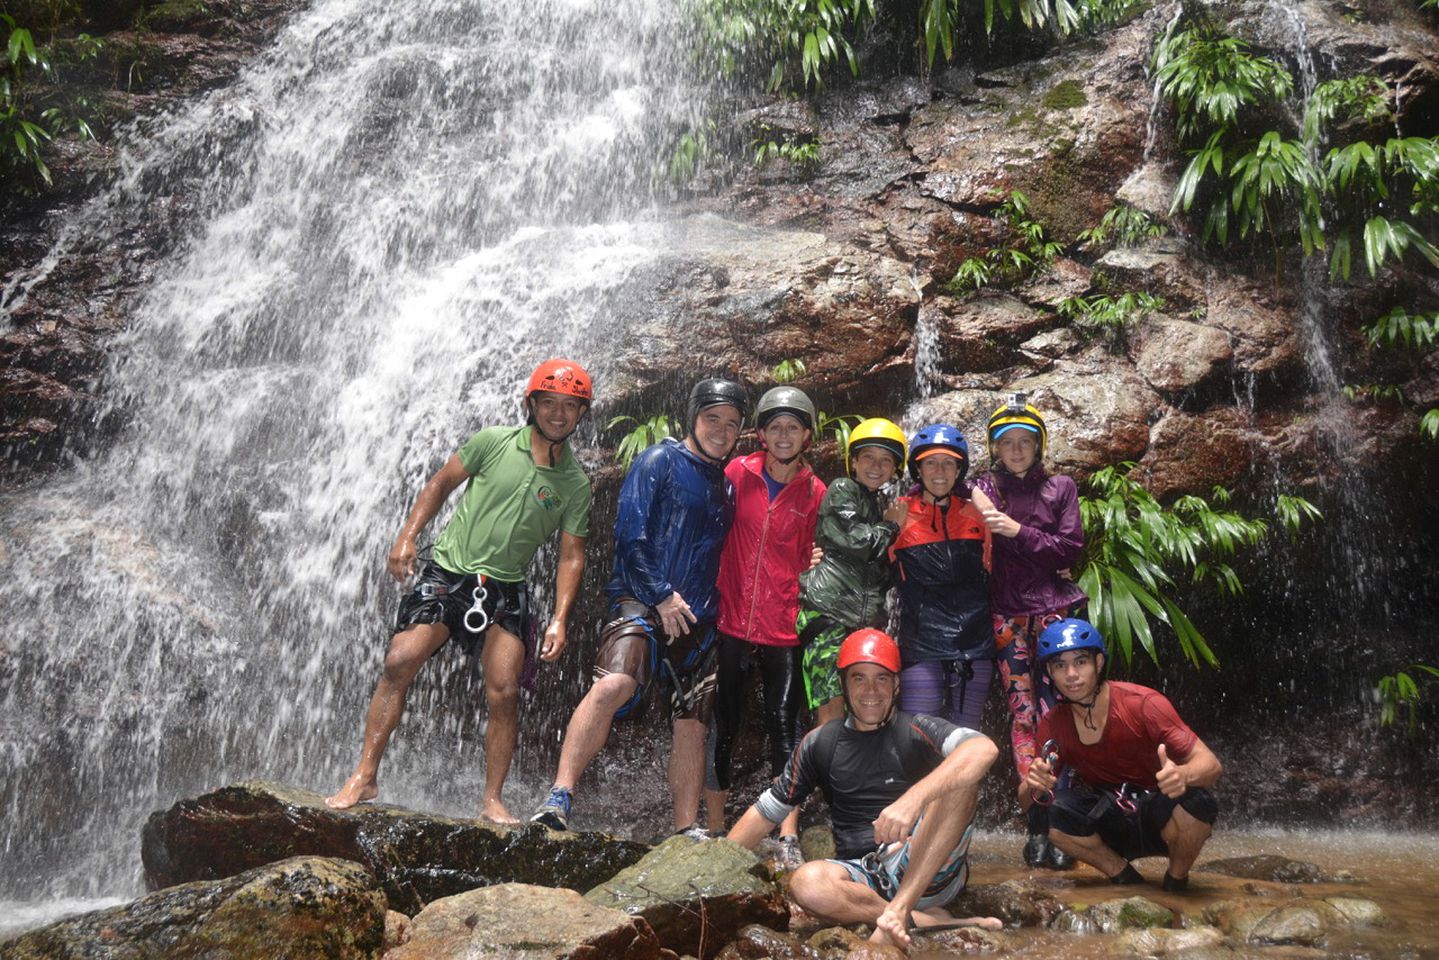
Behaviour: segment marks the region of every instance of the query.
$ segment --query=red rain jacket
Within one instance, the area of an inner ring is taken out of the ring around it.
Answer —
[[[762,469],[766,454],[761,451],[731,461],[724,470],[735,491],[735,519],[722,551],[718,579],[720,602],[717,626],[721,632],[761,645],[794,646],[798,644],[795,622],[798,611],[799,574],[809,568],[819,507],[827,487],[806,465],[770,502]]]

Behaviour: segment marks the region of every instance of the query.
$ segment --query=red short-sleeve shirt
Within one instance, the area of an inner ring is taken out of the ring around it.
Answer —
[[[1074,768],[1088,784],[1127,784],[1144,788],[1156,788],[1159,767],[1158,745],[1164,743],[1170,760],[1181,762],[1190,754],[1198,740],[1197,735],[1180,719],[1170,701],[1160,692],[1137,684],[1109,681],[1108,717],[1100,740],[1094,745],[1081,744],[1072,710],[1063,705],[1047,714],[1039,723],[1040,742],[1053,738],[1058,740],[1061,764]]]

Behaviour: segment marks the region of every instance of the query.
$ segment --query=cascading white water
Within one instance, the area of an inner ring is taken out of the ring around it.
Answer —
[[[185,238],[134,307],[103,393],[127,425],[111,448],[57,480],[3,496],[0,550],[9,571],[0,604],[10,637],[0,645],[0,763],[3,767],[0,900],[131,895],[139,890],[138,829],[145,815],[183,795],[243,777],[268,776],[333,789],[355,761],[361,708],[377,675],[396,595],[382,560],[422,480],[479,425],[518,422],[520,386],[535,362],[557,354],[590,364],[603,391],[606,346],[623,333],[625,279],[674,241],[649,195],[655,162],[703,97],[687,80],[683,13],[665,0],[420,0],[404,4],[317,0],[240,81],[133,131],[121,183],[78,215],[48,265],[82,242],[118,243],[157,190],[186,182]],[[456,656],[420,685],[386,768],[386,800],[473,811],[483,767],[475,678]],[[0,309],[14,309],[38,275],[7,289]]]

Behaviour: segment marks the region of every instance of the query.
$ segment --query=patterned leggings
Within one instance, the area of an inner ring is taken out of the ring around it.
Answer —
[[[1040,673],[1034,661],[1038,635],[1045,627],[1067,615],[1067,610],[1047,613],[1009,617],[994,615],[993,620],[999,671],[1011,718],[1011,737],[1014,760],[1019,776],[1023,779],[1038,751],[1036,735],[1039,720],[1054,707],[1056,700],[1049,678]]]
[[[926,714],[943,718],[959,726],[978,730],[993,675],[994,660],[984,659],[968,661],[924,661],[905,667],[900,674],[899,706],[904,712]]]

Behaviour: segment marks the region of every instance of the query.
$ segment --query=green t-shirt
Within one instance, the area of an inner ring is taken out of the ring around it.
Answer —
[[[538,547],[558,528],[577,537],[587,537],[591,491],[590,482],[566,444],[557,467],[538,467],[531,457],[531,427],[488,427],[473,435],[457,453],[470,477],[459,506],[434,545],[434,562],[451,572],[483,574],[509,583],[522,581]]]

